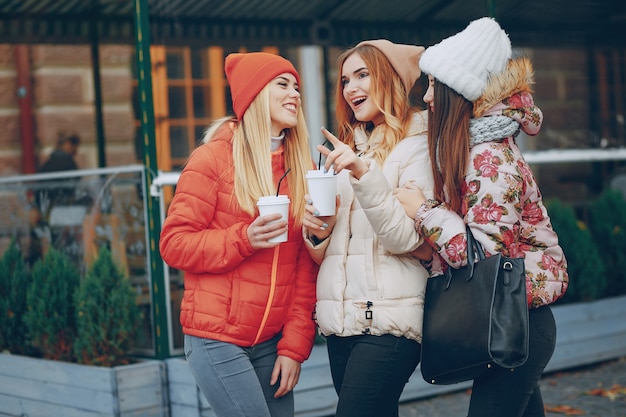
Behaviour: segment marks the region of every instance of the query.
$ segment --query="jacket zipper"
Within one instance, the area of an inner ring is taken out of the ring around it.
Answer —
[[[274,298],[277,278],[278,261],[279,257],[279,252],[280,244],[274,248],[274,254],[272,263],[271,278],[270,292],[269,293],[268,300],[259,329],[253,343],[253,346],[257,344],[261,336],[268,318]]]

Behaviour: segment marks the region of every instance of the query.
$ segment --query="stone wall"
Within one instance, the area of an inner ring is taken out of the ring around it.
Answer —
[[[605,94],[604,100],[619,100],[619,80],[606,73],[602,81],[602,57],[607,51],[589,51],[583,48],[570,49],[533,49],[530,53],[535,71],[534,97],[537,104],[543,111],[544,121],[540,134],[534,138],[524,138],[524,144],[528,150],[599,148],[609,146],[623,146],[623,131],[607,126],[606,118],[616,118],[616,102],[606,108],[606,114],[601,115],[601,91]],[[558,198],[579,209],[579,214],[584,217],[587,204],[601,194],[608,186],[609,180],[625,166],[623,161],[606,161],[604,162],[585,162],[536,165],[533,169],[545,198]],[[612,61],[612,71],[626,71],[624,62]],[[614,55],[611,50],[608,55]]]
[[[59,132],[76,132],[82,140],[76,160],[80,168],[94,168],[98,166],[94,100],[94,85],[89,45],[31,45],[29,49],[33,119],[36,147],[37,163],[43,162],[55,145]],[[107,166],[124,165],[136,162],[134,148],[135,125],[132,104],[132,82],[131,63],[134,58],[132,46],[102,45],[100,49],[102,97]],[[22,147],[20,131],[19,102],[17,96],[17,70],[14,45],[0,45],[0,176],[22,174]]]
[[[14,56],[14,48],[9,45],[0,45],[0,175],[7,175],[16,174],[21,172],[21,153],[19,148],[20,142],[18,101],[16,92],[17,88],[16,70]]]
[[[623,140],[623,114],[621,131],[613,125],[608,130],[605,126],[620,118],[610,106],[608,117],[600,114],[600,88],[598,82],[598,74],[602,56],[609,57],[605,69],[624,73],[625,63],[614,58],[620,55],[619,51],[590,51],[584,48],[554,49],[553,48],[516,49],[515,54],[526,55],[532,59],[535,70],[534,96],[545,117],[542,130],[537,137],[519,136],[518,141],[524,151],[571,148],[593,148],[608,143],[611,147]],[[37,145],[38,162],[44,160],[54,145],[58,132],[62,130],[76,131],[84,139],[77,158],[79,166],[86,168],[97,167],[97,159],[93,80],[89,46],[49,45],[29,45],[33,94],[33,121]],[[135,52],[131,46],[105,45],[100,48],[102,89],[107,161],[108,166],[135,163],[134,139],[135,135],[131,65]],[[534,170],[546,198],[557,197],[569,203],[583,204],[600,193],[611,176],[623,166],[623,162],[552,164],[536,166]],[[14,46],[0,44],[0,176],[21,173],[21,148]],[[613,85],[609,75],[604,85],[611,101],[619,100],[620,96],[617,85]],[[335,77],[331,75],[329,88],[333,89]]]
[[[594,134],[590,130],[590,105],[589,74],[590,70],[586,50],[582,49],[533,49],[532,57],[535,74],[534,94],[536,102],[542,110],[545,117],[541,132],[534,144],[534,149],[586,148],[594,145]]]

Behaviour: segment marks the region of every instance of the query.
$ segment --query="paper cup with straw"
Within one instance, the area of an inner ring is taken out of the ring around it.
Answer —
[[[258,209],[261,216],[277,213],[281,214],[281,218],[277,220],[273,221],[267,224],[275,223],[275,222],[288,220],[290,199],[285,195],[270,196],[261,196],[257,202]],[[284,242],[288,240],[288,233],[287,231],[282,234],[268,240],[268,242]]]

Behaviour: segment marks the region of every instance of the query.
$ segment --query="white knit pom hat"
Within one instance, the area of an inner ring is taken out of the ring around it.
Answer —
[[[502,72],[506,67],[508,61],[511,57],[512,51],[509,37],[494,19],[485,17],[471,22],[464,30],[428,48],[422,55],[419,64],[422,71],[432,76],[469,100],[473,102],[481,96],[487,84],[490,75]]]

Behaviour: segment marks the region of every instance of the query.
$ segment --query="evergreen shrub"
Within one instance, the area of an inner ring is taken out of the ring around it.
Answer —
[[[604,292],[607,282],[605,269],[596,244],[590,231],[585,224],[577,219],[574,209],[557,200],[547,200],[545,203],[548,210],[552,225],[559,238],[559,243],[563,250],[566,258],[569,277],[569,285],[565,295],[560,302],[590,301],[599,298]]]
[[[26,298],[26,292],[31,280],[31,274],[15,238],[12,241],[0,260],[0,351],[7,350],[12,353],[19,354],[27,354],[29,351],[27,343],[26,330],[24,323],[24,315],[27,307]]]
[[[27,336],[31,346],[37,350],[44,358],[57,360],[70,361],[74,360],[73,351],[73,342],[76,334],[75,311],[73,300],[73,295],[80,282],[80,276],[77,269],[66,255],[55,248],[51,246],[42,259],[37,260],[32,268],[32,280],[27,290],[26,299],[28,307],[24,316],[24,323],[27,329]]]
[[[626,201],[623,194],[617,190],[608,190],[590,204],[589,212],[590,218],[590,229],[606,270],[607,284],[603,296],[608,297],[626,294]]]
[[[131,350],[135,332],[139,326],[140,312],[136,299],[136,295],[129,280],[122,271],[115,263],[108,248],[103,247],[75,293],[74,300],[76,307],[77,336],[74,346],[76,358],[79,363],[103,366],[115,366],[129,362],[128,353]]]

